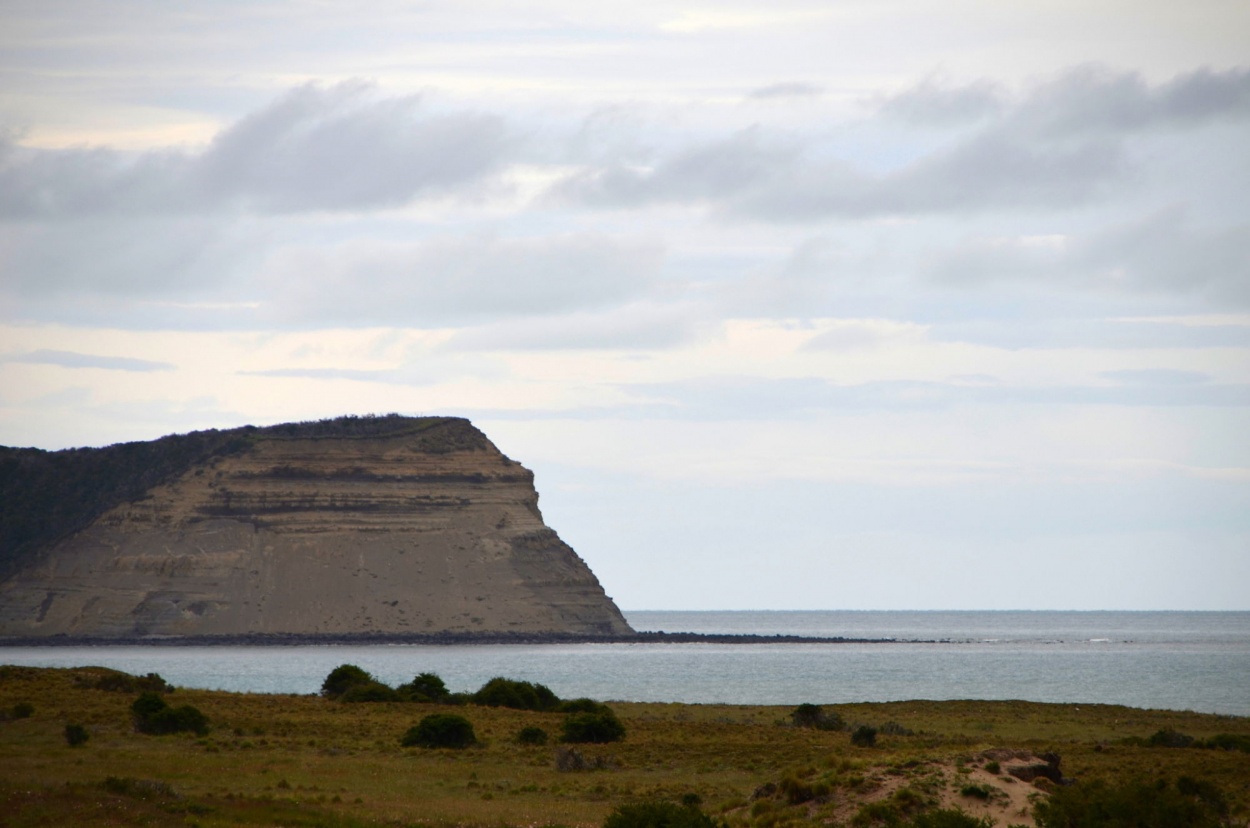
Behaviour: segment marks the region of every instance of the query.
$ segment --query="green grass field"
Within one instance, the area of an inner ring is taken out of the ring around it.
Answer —
[[[450,826],[597,826],[621,803],[697,796],[704,811],[732,826],[890,825],[889,812],[906,815],[940,806],[958,806],[1002,824],[1033,824],[1026,811],[1030,798],[1047,796],[1048,784],[1019,781],[996,769],[982,752],[997,749],[1059,754],[1063,775],[1080,781],[1195,777],[1223,790],[1235,825],[1250,818],[1250,754],[1240,750],[1153,747],[1140,742],[1165,729],[1204,739],[1225,733],[1250,738],[1250,719],[1099,705],[1061,705],[1008,701],[910,702],[825,706],[850,725],[894,723],[912,735],[879,735],[875,747],[853,747],[849,731],[794,727],[787,707],[621,703],[611,705],[628,730],[622,743],[575,746],[598,769],[562,771],[555,766],[559,744],[521,745],[515,735],[529,725],[558,736],[564,715],[472,706],[450,707],[402,702],[348,704],[312,696],[242,694],[181,689],[167,696],[171,705],[193,704],[210,718],[209,734],[146,735],[136,732],[129,709],[138,694],[89,687],[107,669],[0,668],[0,824],[7,826],[119,825]],[[479,743],[464,750],[401,748],[400,736],[425,715],[451,711],[471,720]],[[77,748],[66,743],[66,724],[83,724],[90,738]],[[12,712],[27,703],[30,716]]]

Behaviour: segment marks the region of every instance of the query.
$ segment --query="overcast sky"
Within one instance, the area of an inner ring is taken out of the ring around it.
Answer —
[[[7,0],[0,8],[0,443],[51,449],[145,439],[198,429],[382,412],[468,415],[504,452],[535,470],[544,514],[625,609],[1250,609],[1250,5],[1243,2],[723,2],[220,2]]]

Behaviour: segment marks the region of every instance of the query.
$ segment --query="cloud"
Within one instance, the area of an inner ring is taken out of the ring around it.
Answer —
[[[1179,75],[1167,82],[1151,86],[1140,73],[1116,71],[1102,65],[1086,65],[1066,71],[1053,81],[1040,85],[1019,103],[1012,117],[1024,126],[1043,133],[1069,135],[1096,132],[1128,132],[1157,128],[1184,128],[1219,120],[1244,119],[1250,117],[1250,69],[1239,68],[1218,72],[1206,68]]]
[[[1157,293],[1199,296],[1227,306],[1245,307],[1250,304],[1250,225],[1243,224],[1221,227],[1195,227],[1183,209],[1169,208],[1129,221],[1099,228],[1082,237],[1048,236],[974,238],[935,257],[928,271],[939,282],[970,285],[1013,281],[1115,293]]]
[[[1208,382],[1212,378],[1203,372],[1166,369],[1125,369],[1099,372],[1099,376],[1114,382],[1127,385],[1156,386],[1186,386]]]
[[[967,406],[1046,406],[1250,407],[1250,384],[1183,383],[1160,381],[1168,373],[1143,372],[1135,383],[1121,379],[1113,386],[1021,386],[990,382],[983,378],[945,382],[907,381],[878,381],[841,385],[816,377],[769,379],[754,377],[706,377],[668,383],[638,384],[620,388],[636,399],[611,413],[621,416],[717,421],[791,419],[851,411],[934,411]]]
[[[985,79],[956,87],[929,80],[880,101],[878,121],[867,126],[909,146],[899,162],[880,170],[865,162],[871,151],[848,152],[813,134],[798,138],[756,126],[725,137],[676,148],[646,164],[607,161],[583,166],[552,187],[552,195],[565,203],[612,209],[634,208],[654,204],[698,205],[719,214],[771,221],[812,221],[824,219],[973,213],[994,210],[1062,209],[1101,203],[1143,176],[1145,168],[1127,142],[1147,130],[1195,128],[1214,122],[1240,120],[1250,116],[1250,70],[1196,71],[1153,86],[1136,73],[1083,65],[1012,99],[997,83]],[[969,126],[951,142],[936,143],[912,132],[892,133],[899,125]],[[777,85],[756,90],[763,95],[810,91],[800,86]]]
[[[691,341],[703,330],[699,311],[679,305],[665,305],[652,302],[636,302],[622,307],[600,312],[581,311],[554,316],[505,320],[460,330],[445,343],[445,348],[451,350],[649,350],[673,347]]]
[[[16,354],[0,355],[0,363],[19,363],[60,366],[66,368],[81,368],[124,371],[131,372],[145,372],[174,370],[177,366],[172,363],[135,358],[106,356],[51,349],[39,349],[29,352]]]
[[[419,244],[360,240],[328,248],[300,247],[278,252],[264,267],[265,313],[281,324],[367,326],[372,325],[447,326],[523,316],[549,317],[574,311],[608,307],[644,296],[655,285],[663,255],[662,247],[650,242],[567,235],[532,239],[504,239],[488,236],[441,238]]]
[[[747,93],[748,98],[759,100],[772,100],[788,98],[802,98],[815,97],[823,94],[824,90],[822,86],[805,82],[782,82],[754,88]]]
[[[932,77],[917,85],[898,93],[880,98],[877,103],[879,111],[887,117],[918,125],[948,126],[974,122],[999,113],[1007,107],[1007,92],[1000,84],[984,79],[960,86],[944,85]]]
[[[398,206],[424,195],[475,184],[501,167],[516,142],[498,116],[467,112],[436,113],[421,104],[419,97],[380,98],[367,84],[347,83],[326,87],[311,84],[297,88],[221,131],[204,151],[196,153],[172,150],[126,153],[103,149],[35,149],[19,146],[12,134],[0,136],[0,217],[12,219],[239,210],[270,212],[338,211]]]

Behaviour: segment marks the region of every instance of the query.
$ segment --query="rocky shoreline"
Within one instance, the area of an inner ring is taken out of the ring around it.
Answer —
[[[430,634],[256,634],[205,636],[96,637],[60,635],[41,637],[0,637],[0,647],[123,646],[299,646],[322,645],[427,645],[431,646],[512,644],[519,645],[551,644],[622,643],[689,643],[742,645],[761,644],[839,644],[936,643],[929,641],[835,637],[812,637],[793,635],[716,634],[678,632],[644,632],[630,634],[592,635],[573,633],[503,633],[449,632]]]

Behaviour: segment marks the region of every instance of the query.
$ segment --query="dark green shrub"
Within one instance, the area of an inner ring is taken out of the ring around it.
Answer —
[[[851,740],[852,744],[859,747],[875,747],[877,732],[876,728],[866,725],[861,725],[852,733]]]
[[[490,680],[472,696],[473,703],[480,705],[524,710],[545,711],[555,710],[559,703],[559,699],[550,689],[540,684],[497,677]]]
[[[352,685],[338,697],[339,701],[346,703],[379,702],[387,702],[398,701],[400,697],[397,691],[385,684],[375,681],[371,681],[367,683]]]
[[[77,747],[86,743],[89,738],[89,734],[85,727],[79,724],[70,723],[66,725],[64,729],[64,737],[68,745],[72,747]]]
[[[534,745],[545,745],[548,741],[548,735],[546,731],[541,728],[534,726],[527,726],[519,731],[516,738],[517,742],[521,744]]]
[[[409,729],[401,739],[401,745],[407,747],[417,746],[427,748],[465,748],[477,743],[471,722],[463,717],[455,714],[433,714],[422,719],[419,724]]]
[[[1194,737],[1172,730],[1159,730],[1148,739],[1148,745],[1159,747],[1178,748],[1183,748],[1190,747],[1194,742]]]
[[[696,807],[661,801],[653,801],[621,805],[608,815],[603,824],[603,828],[719,828],[718,824]]]
[[[1222,794],[1211,783],[1197,783],[1189,779],[1173,788],[1164,779],[1154,783],[1132,781],[1112,786],[1100,781],[1055,788],[1049,798],[1039,801],[1033,808],[1039,828],[1129,828],[1216,828],[1225,824],[1224,817],[1226,810]]]
[[[580,698],[572,700],[564,701],[557,706],[557,711],[563,713],[600,713],[611,709],[605,704],[601,703],[589,698]]]
[[[981,819],[973,816],[959,809],[939,809],[916,816],[911,823],[911,828],[994,828],[994,821],[988,817]]]
[[[568,743],[608,743],[622,740],[625,735],[625,728],[610,709],[597,713],[578,713],[570,714],[563,724],[561,741]]]
[[[18,719],[28,718],[32,716],[34,712],[34,705],[28,702],[19,702],[14,705],[11,710],[11,718]]]
[[[985,785],[969,784],[960,789],[961,796],[984,800],[988,800],[992,794],[992,789]]]
[[[209,731],[208,718],[194,706],[186,705],[171,709],[160,695],[150,692],[141,695],[131,706],[136,730],[151,735],[160,735],[181,732],[192,732],[202,736]]]
[[[815,727],[823,715],[823,711],[821,706],[808,703],[804,703],[795,708],[791,713],[790,716],[794,725],[800,727]]]
[[[1250,753],[1250,736],[1235,734],[1220,734],[1203,741],[1200,746],[1211,749],[1234,750]],[[1196,742],[1195,746],[1199,746]]]
[[[437,674],[427,672],[416,675],[411,682],[401,685],[397,690],[401,698],[408,701],[442,703],[448,700],[450,694],[444,682]]]
[[[991,761],[987,762],[984,767],[987,772],[998,776],[1001,772],[1001,766],[999,762],[992,759]]]
[[[808,703],[804,703],[795,708],[790,714],[792,722],[796,727],[813,728],[823,730],[841,730],[845,728],[845,723],[841,716],[835,712],[826,713],[821,706]]]
[[[133,715],[138,719],[147,718],[167,708],[167,704],[163,697],[155,692],[144,692],[132,703],[131,710]]]
[[[323,682],[321,694],[328,698],[339,698],[351,688],[358,685],[373,683],[375,680],[371,674],[352,664],[343,664],[331,671]]]
[[[139,677],[116,671],[110,671],[100,675],[81,681],[82,686],[100,690],[126,693],[145,692],[164,693],[173,692],[175,688],[168,684],[158,673],[149,673],[143,676]]]

